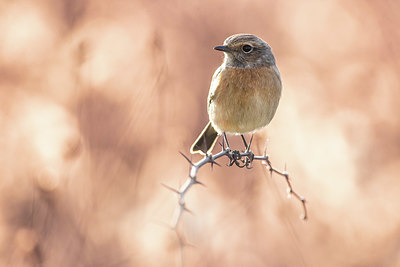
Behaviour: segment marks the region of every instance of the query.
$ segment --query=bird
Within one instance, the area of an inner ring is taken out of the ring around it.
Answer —
[[[269,124],[276,112],[281,97],[282,85],[280,73],[276,65],[276,62],[270,46],[263,39],[251,34],[235,34],[227,38],[222,45],[213,48],[224,53],[224,59],[222,64],[217,69],[213,75],[207,100],[207,110],[209,117],[209,121],[189,150],[191,154],[197,154],[208,155],[212,151],[219,136],[227,134],[241,135],[247,150],[247,144],[243,135],[246,134],[252,134]]]

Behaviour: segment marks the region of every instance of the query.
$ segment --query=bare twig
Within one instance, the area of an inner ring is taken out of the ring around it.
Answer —
[[[176,233],[180,248],[181,262],[181,266],[185,266],[184,261],[184,247],[189,245],[186,241],[184,236],[178,231],[178,227],[184,212],[193,213],[186,207],[185,196],[192,186],[197,184],[204,185],[198,180],[197,175],[200,168],[208,163],[213,167],[214,164],[220,166],[216,161],[218,159],[225,156],[228,157],[229,161],[228,166],[232,166],[234,164],[240,168],[247,167],[245,168],[250,169],[254,160],[258,160],[262,162],[270,172],[270,174],[275,173],[284,177],[288,187],[287,190],[289,196],[293,196],[302,203],[303,212],[302,219],[306,220],[308,216],[305,198],[294,191],[289,179],[289,175],[286,170],[286,164],[283,172],[273,167],[268,155],[266,154],[267,146],[267,142],[265,145],[263,156],[255,156],[253,152],[250,149],[252,141],[252,137],[248,146],[243,136],[242,137],[246,148],[244,152],[241,152],[237,150],[231,150],[225,134],[221,145],[222,151],[214,155],[210,154],[205,156],[200,160],[194,163],[185,155],[180,152],[181,155],[189,162],[190,166],[189,176],[183,185],[178,190],[167,185],[161,184],[165,187],[178,195],[178,205],[174,213],[171,224],[171,227],[174,231]]]
[[[272,173],[275,173],[279,175],[284,177],[288,187],[287,189],[288,197],[293,196],[297,199],[302,203],[303,211],[303,213],[300,219],[307,220],[308,216],[306,204],[306,200],[305,198],[294,191],[289,178],[289,175],[286,170],[286,164],[284,171],[281,171],[273,167],[270,160],[269,159],[268,155],[264,155],[265,159],[263,160],[262,164],[265,165],[272,175]]]
[[[172,228],[176,230],[180,221],[180,219],[184,211],[188,211],[185,204],[185,195],[193,185],[198,184],[204,185],[199,181],[197,179],[197,174],[200,168],[204,165],[208,163],[213,164],[220,166],[215,160],[219,158],[224,156],[228,156],[231,150],[229,148],[223,150],[219,153],[215,155],[207,155],[201,160],[195,163],[190,161],[191,166],[189,176],[185,183],[177,191],[179,197],[178,206],[173,217],[172,222]],[[185,156],[186,160],[188,158]]]
[[[201,167],[209,163],[213,166],[214,164],[220,166],[216,161],[218,159],[225,156],[228,157],[229,161],[228,166],[232,166],[234,164],[242,169],[243,167],[250,168],[253,161],[256,160],[262,161],[262,164],[266,166],[270,173],[275,173],[284,177],[288,187],[287,189],[289,196],[293,196],[302,203],[303,212],[302,219],[306,220],[308,216],[307,212],[306,201],[304,197],[295,192],[289,179],[289,175],[286,170],[281,171],[273,167],[268,155],[266,154],[267,144],[265,145],[264,154],[261,156],[255,156],[253,152],[250,149],[251,139],[249,145],[243,153],[237,150],[231,150],[225,136],[224,137],[222,145],[222,151],[214,155],[205,155],[200,161],[193,163],[188,157],[181,153],[184,158],[189,162],[191,166],[189,176],[183,185],[178,190],[163,184],[168,189],[178,194],[178,206],[174,214],[171,224],[172,229],[176,231],[182,216],[185,211],[190,212],[186,206],[185,199],[186,194],[193,185],[202,184],[197,177],[198,172]],[[179,234],[177,238],[181,238]]]

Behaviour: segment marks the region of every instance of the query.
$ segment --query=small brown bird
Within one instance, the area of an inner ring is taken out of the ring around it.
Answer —
[[[210,121],[206,126],[192,146],[190,150],[192,154],[196,153],[207,154],[211,152],[219,135],[226,133],[238,135],[241,134],[244,141],[244,133],[252,133],[266,126],[272,119],[275,113],[280,99],[282,86],[279,70],[276,66],[274,57],[268,44],[260,38],[250,34],[237,34],[229,37],[224,41],[224,45],[214,47],[215,50],[223,51],[225,55],[223,63],[215,72],[213,76],[208,97],[207,108]]]

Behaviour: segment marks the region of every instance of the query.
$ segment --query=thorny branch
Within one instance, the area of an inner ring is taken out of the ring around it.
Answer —
[[[226,141],[222,143],[222,151],[214,155],[211,154],[203,156],[205,157],[199,161],[194,163],[186,156],[182,152],[181,154],[189,163],[191,166],[189,176],[185,183],[178,189],[173,188],[164,184],[163,185],[168,189],[178,194],[179,201],[172,220],[172,227],[176,232],[182,216],[185,211],[191,213],[189,209],[186,207],[185,198],[186,194],[193,185],[202,184],[197,178],[198,170],[209,162],[213,166],[214,164],[220,166],[216,161],[218,159],[222,157],[227,156],[229,160],[228,166],[232,166],[234,164],[241,168],[245,167],[250,169],[253,161],[258,160],[262,162],[271,173],[275,173],[285,178],[288,188],[287,187],[288,197],[293,196],[301,202],[303,210],[302,219],[306,220],[308,215],[307,212],[306,201],[304,197],[295,192],[290,182],[289,175],[286,170],[286,165],[284,171],[281,171],[273,167],[268,155],[266,153],[267,143],[265,146],[264,152],[262,156],[255,156],[253,152],[250,149],[251,139],[248,148],[243,152],[236,150],[231,150],[225,136]],[[228,145],[225,147],[225,143]]]

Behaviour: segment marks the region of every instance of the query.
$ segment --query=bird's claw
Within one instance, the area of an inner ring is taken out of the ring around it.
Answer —
[[[247,169],[251,169],[252,167],[252,162],[254,159],[254,154],[250,151],[246,152],[248,153],[248,155],[242,156],[240,152],[237,150],[231,150],[228,155],[229,159],[229,161],[228,166],[232,166],[234,163],[237,167],[242,168],[246,167]]]

